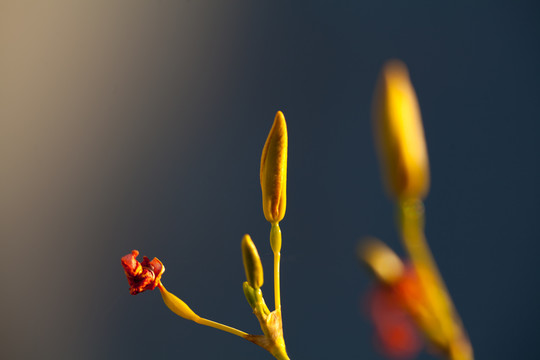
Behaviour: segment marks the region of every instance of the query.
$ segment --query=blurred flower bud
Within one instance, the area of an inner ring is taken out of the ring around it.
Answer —
[[[274,223],[281,221],[285,215],[286,207],[286,191],[287,169],[287,157],[288,139],[286,123],[282,112],[278,111],[262,152],[261,160],[260,175],[263,203],[263,209],[265,217],[269,222]]]
[[[400,259],[387,245],[375,238],[370,238],[362,243],[359,247],[358,254],[359,258],[367,265],[378,279],[382,282],[389,285],[395,283],[402,277],[404,270],[404,265]]]
[[[373,121],[383,175],[390,195],[400,200],[408,198],[424,198],[429,189],[429,168],[427,152],[419,107],[414,89],[411,83],[406,66],[398,60],[393,60],[385,63],[375,92],[373,106]]]
[[[256,248],[250,236],[247,233],[243,238],[241,243],[243,260],[247,281],[252,288],[257,289],[262,286],[264,281],[263,270],[262,264],[258,253]]]

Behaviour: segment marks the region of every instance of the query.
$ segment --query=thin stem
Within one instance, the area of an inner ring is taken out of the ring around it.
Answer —
[[[274,252],[274,285],[275,303],[275,307],[277,311],[281,308],[280,291],[280,252]]]
[[[271,224],[270,241],[271,245],[274,255],[274,286],[275,306],[276,311],[281,309],[280,290],[280,254],[282,239],[281,232],[278,222]]]
[[[216,322],[203,318],[197,318],[199,319],[193,321],[199,324],[215,328],[232,334],[243,338],[245,338],[250,335],[242,331],[228,326],[220,323]]]

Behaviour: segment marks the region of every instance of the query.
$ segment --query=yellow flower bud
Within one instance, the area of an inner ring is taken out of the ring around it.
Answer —
[[[260,172],[264,215],[267,220],[272,223],[276,223],[282,220],[285,214],[286,208],[286,191],[287,169],[287,159],[288,137],[286,124],[284,116],[282,112],[278,111],[262,152]]]
[[[404,270],[404,266],[401,260],[388,246],[379,240],[374,238],[371,238],[364,241],[358,248],[358,256],[372,271],[377,278],[382,282],[389,285],[394,283],[402,277]]]
[[[262,286],[264,281],[263,270],[262,264],[257,250],[250,236],[247,234],[243,237],[241,246],[243,259],[247,281],[252,288],[258,289]]]
[[[197,322],[201,318],[193,312],[186,303],[185,303],[180,299],[173,294],[167,291],[164,286],[160,283],[159,288],[164,302],[169,309],[179,316],[184,318],[190,320]]]
[[[419,107],[414,89],[411,83],[406,66],[398,60],[393,60],[385,63],[375,92],[373,106],[373,119],[383,175],[390,195],[400,200],[408,198],[424,198],[429,189],[429,168],[427,152]]]

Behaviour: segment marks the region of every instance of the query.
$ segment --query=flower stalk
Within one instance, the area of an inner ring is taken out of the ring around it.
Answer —
[[[388,62],[383,68],[375,93],[373,105],[373,120],[383,176],[390,196],[395,202],[398,209],[398,225],[403,243],[408,253],[426,299],[424,316],[417,316],[417,320],[428,337],[452,360],[473,360],[472,348],[434,260],[424,235],[424,210],[422,201],[429,191],[430,178],[427,151],[418,101],[406,67],[402,62],[394,60]]]
[[[287,127],[283,113],[279,110],[275,117],[273,125],[268,136],[261,156],[260,177],[262,197],[263,212],[267,221],[271,223],[270,242],[274,257],[274,298],[275,310],[269,313],[261,294],[252,307],[260,323],[264,336],[254,337],[253,342],[268,350],[277,360],[288,360],[283,334],[280,283],[280,265],[282,238],[279,222],[283,219],[286,211],[286,191],[287,173],[288,139]]]
[[[433,316],[435,325],[430,328],[432,333],[427,335],[435,339],[443,339],[442,349],[450,360],[473,360],[472,348],[464,329],[460,318],[455,308],[427,243],[424,232],[424,208],[421,199],[403,201],[398,204],[399,220],[399,226],[403,242],[415,268]]]
[[[270,241],[274,256],[274,283],[275,305],[276,310],[281,308],[280,280],[280,262],[281,252],[280,254],[282,238],[281,235],[281,231],[278,223],[272,223],[271,227],[270,236]]]
[[[271,223],[270,242],[274,255],[274,293],[276,310],[281,310],[280,275],[280,263],[282,238],[279,223],[284,217],[286,209],[286,191],[287,169],[288,145],[288,134],[284,114],[279,110],[275,117],[274,122],[266,141],[261,157],[260,177],[263,202],[263,211],[266,219]]]

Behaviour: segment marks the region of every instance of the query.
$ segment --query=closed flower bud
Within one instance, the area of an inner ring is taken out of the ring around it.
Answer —
[[[247,281],[252,288],[258,289],[262,286],[264,281],[263,270],[262,264],[257,250],[250,236],[247,233],[243,238],[241,243],[243,260]]]
[[[286,208],[286,191],[287,169],[287,159],[288,137],[285,119],[282,112],[278,111],[262,152],[260,172],[260,178],[262,191],[263,207],[265,218],[272,223],[276,223],[282,220],[285,214]]]
[[[383,175],[390,195],[400,200],[411,198],[424,198],[429,189],[429,168],[427,152],[419,107],[414,89],[411,83],[406,66],[400,61],[394,60],[385,64],[381,73],[374,97],[373,110],[373,119]]]
[[[395,283],[402,277],[404,271],[404,267],[403,263],[397,255],[385,244],[379,240],[374,238],[371,238],[364,241],[358,248],[358,256],[369,268],[380,281],[388,285]]]

